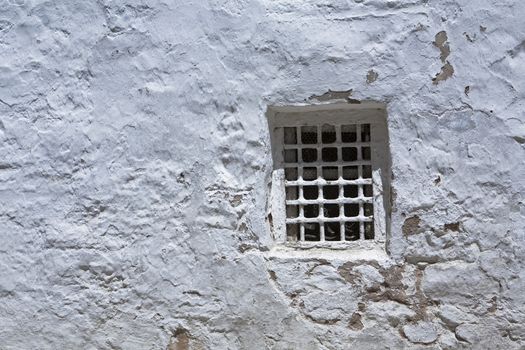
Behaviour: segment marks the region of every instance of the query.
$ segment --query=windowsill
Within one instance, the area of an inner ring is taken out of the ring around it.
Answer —
[[[316,259],[354,261],[360,260],[373,261],[386,261],[390,259],[384,248],[384,242],[358,242],[338,243],[334,244],[333,242],[322,244],[318,242],[289,243],[277,245],[273,247],[268,251],[262,254],[271,259],[283,259],[287,260],[294,259],[305,260]]]

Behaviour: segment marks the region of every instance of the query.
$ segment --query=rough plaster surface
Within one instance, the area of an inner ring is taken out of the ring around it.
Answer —
[[[0,349],[170,349],[519,349],[525,347],[525,150],[525,1],[494,0],[224,1],[68,1],[1,0],[0,13]],[[269,136],[265,117],[266,105],[308,103],[310,96],[338,96],[336,91],[347,91],[347,98],[375,100],[388,103],[393,182],[392,234],[386,260],[319,252],[291,257],[272,255],[273,241],[265,215],[271,167]]]

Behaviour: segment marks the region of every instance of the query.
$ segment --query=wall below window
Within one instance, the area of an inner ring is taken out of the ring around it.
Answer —
[[[472,1],[398,0],[300,1],[223,1],[165,2],[0,0],[0,349],[418,349],[429,343],[431,348],[517,349],[525,346],[525,118],[524,111],[525,77],[525,2],[494,0]],[[272,166],[266,106],[340,102],[356,103],[366,99],[387,103],[392,167],[392,220],[387,255],[327,251],[275,253],[267,207]]]

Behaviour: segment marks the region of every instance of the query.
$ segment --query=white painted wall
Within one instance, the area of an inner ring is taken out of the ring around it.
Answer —
[[[1,0],[0,13],[0,349],[380,349],[421,348],[431,342],[430,348],[516,349],[525,346],[525,203],[525,120],[524,109],[525,79],[525,3],[521,1],[398,0],[298,1],[71,1]],[[351,98],[387,102],[392,156],[394,208],[389,256],[375,256],[325,253],[285,255],[271,251],[272,242],[265,216],[271,168],[269,137],[265,115],[267,105],[311,103],[310,96],[353,89]]]

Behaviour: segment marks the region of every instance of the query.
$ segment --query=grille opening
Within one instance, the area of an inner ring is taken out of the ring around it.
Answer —
[[[303,126],[301,129],[301,138],[302,144],[316,144],[317,142],[317,127],[315,126]]]
[[[319,213],[319,205],[317,204],[310,204],[304,206],[304,217],[309,218],[314,218],[318,217]]]
[[[298,179],[298,169],[296,168],[285,168],[285,176],[286,180],[288,180],[293,181]]]
[[[358,186],[356,185],[348,185],[344,186],[344,197],[347,198],[354,198],[358,197]]]
[[[322,143],[324,144],[335,143],[337,138],[336,129],[333,125],[324,124],[322,127]]]
[[[295,163],[298,161],[297,154],[297,150],[295,149],[288,149],[284,151],[284,158],[285,162],[290,163]]]
[[[342,150],[342,155],[343,161],[357,161],[357,148],[355,147],[343,147]]]
[[[298,198],[298,187],[287,187],[286,190],[286,199],[289,200],[297,200]]]
[[[326,241],[340,241],[340,227],[341,225],[337,222],[328,222],[324,224],[325,238]]]
[[[345,166],[347,167],[343,167],[343,179],[348,180],[354,180],[358,179],[358,167],[356,166]]]
[[[303,169],[303,180],[313,180],[317,179],[317,168],[311,167],[306,167],[304,168]]]
[[[313,199],[317,199],[318,197],[318,187],[316,186],[304,186],[303,189],[303,195],[304,199],[310,200]]]
[[[312,242],[327,241],[333,242],[340,241],[374,240],[374,226],[372,172],[371,159],[371,131],[370,124],[354,124],[334,125],[325,123],[318,125],[307,125],[292,127],[283,127],[284,147],[283,155],[285,174],[286,208],[286,228],[289,241],[308,241]]]
[[[344,213],[345,217],[357,217],[359,214],[359,204],[345,204],[344,207]]]
[[[297,144],[297,137],[296,128],[294,127],[284,127],[284,144]]]
[[[370,147],[363,147],[362,150],[362,159],[365,160],[370,160],[371,158],[371,152]]]
[[[322,158],[323,162],[336,162],[338,159],[338,153],[337,148],[332,147],[330,148],[323,148],[322,151]]]
[[[298,212],[298,207],[296,206],[291,206],[287,205],[286,208],[287,217],[296,218],[297,218],[299,213]]]
[[[337,167],[323,167],[322,169],[322,173],[323,179],[328,180],[337,180],[339,176]]]
[[[357,141],[357,132],[356,125],[342,125],[341,127],[342,131],[341,134],[342,138],[342,142],[346,143],[355,142]]]
[[[337,199],[339,196],[339,186],[335,185],[330,185],[326,186],[323,186],[323,198],[326,199]]]
[[[323,209],[324,217],[330,218],[334,218],[338,217],[340,213],[339,210],[339,205],[337,204],[325,204]]]
[[[346,222],[344,226],[345,226],[345,239],[348,241],[354,241],[359,240],[360,236],[360,232],[359,223],[357,222]]]
[[[320,228],[319,223],[306,223],[304,224],[305,236],[305,240],[308,241],[319,241],[320,239]]]
[[[307,163],[314,162],[317,160],[317,150],[313,148],[304,148],[306,149],[302,149],[302,161]]]

